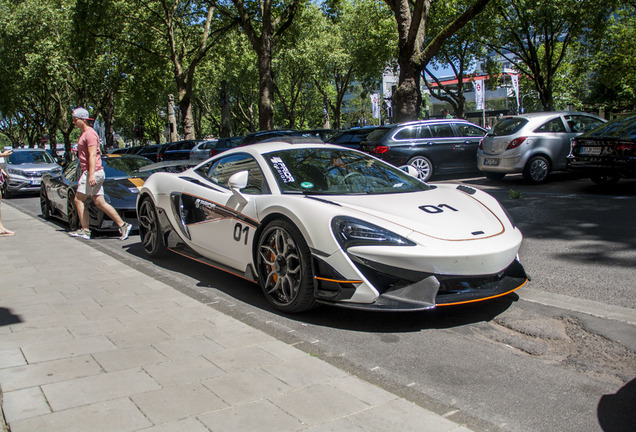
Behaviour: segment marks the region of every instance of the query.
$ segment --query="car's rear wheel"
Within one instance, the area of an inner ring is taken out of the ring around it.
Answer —
[[[408,162],[408,164],[416,169],[418,173],[417,178],[423,181],[429,181],[433,175],[433,166],[430,160],[423,156],[417,156],[412,158]]]
[[[146,254],[152,257],[162,257],[168,250],[163,238],[156,209],[152,199],[145,197],[140,205],[138,218],[139,222],[139,232],[143,248]]]
[[[620,179],[620,177],[616,176],[609,175],[605,175],[603,176],[595,176],[591,177],[591,180],[595,183],[602,186],[616,184]]]
[[[486,178],[490,180],[498,181],[503,179],[505,177],[506,173],[494,172],[484,172]]]
[[[313,308],[316,304],[313,289],[313,282],[310,251],[300,231],[292,224],[284,220],[275,220],[266,226],[258,239],[256,260],[260,284],[267,299],[272,305],[283,312],[292,313],[297,313]]]
[[[74,231],[80,228],[80,224],[77,208],[74,201],[75,196],[73,192],[69,192],[67,199],[67,215],[68,223],[70,231]]]
[[[40,204],[42,217],[45,219],[50,219],[51,217],[51,206],[47,196],[46,189],[43,183],[40,190]]]
[[[550,164],[547,158],[543,156],[534,156],[530,158],[525,167],[523,172],[523,176],[526,181],[530,183],[537,184],[545,182],[547,178],[550,171]]]

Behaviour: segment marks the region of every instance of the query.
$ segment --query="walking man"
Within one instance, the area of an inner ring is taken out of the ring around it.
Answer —
[[[78,141],[78,153],[79,163],[82,171],[74,200],[81,227],[77,230],[69,233],[70,236],[90,239],[91,235],[88,225],[89,221],[88,210],[85,204],[86,199],[90,197],[98,208],[114,221],[119,228],[120,240],[125,240],[129,236],[132,226],[128,223],[124,222],[114,208],[104,200],[104,191],[102,186],[105,178],[105,174],[102,165],[98,134],[88,123],[93,120],[86,109],[79,107],[72,112],[73,124],[81,130],[81,135]]]

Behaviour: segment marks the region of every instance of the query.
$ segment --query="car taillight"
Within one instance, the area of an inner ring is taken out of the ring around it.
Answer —
[[[516,148],[520,146],[527,138],[528,137],[519,137],[514,139],[508,144],[508,145],[506,149],[508,150]]]
[[[214,149],[210,149],[209,156],[210,157],[215,156],[217,153],[218,152]]]
[[[375,154],[382,154],[387,153],[390,149],[390,147],[388,146],[376,146],[370,149],[370,153]]]
[[[157,157],[157,161],[162,161],[164,156],[164,154],[162,153],[158,153]]]
[[[483,150],[483,137],[479,142],[478,148],[479,150]]]
[[[636,154],[636,144],[629,143],[623,142],[616,142],[615,144],[615,148],[616,154],[620,155],[621,156],[635,156]]]

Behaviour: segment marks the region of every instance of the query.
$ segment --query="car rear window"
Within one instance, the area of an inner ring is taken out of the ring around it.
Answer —
[[[600,127],[586,133],[584,136],[589,137],[595,137],[600,138],[604,137],[628,139],[636,139],[636,116],[630,116],[624,118],[616,119],[609,122]]]
[[[488,134],[488,136],[504,136],[511,135],[516,133],[524,126],[528,123],[527,119],[519,117],[514,117],[512,118],[505,118],[495,124],[492,130]]]
[[[375,130],[368,134],[364,140],[365,141],[380,141],[384,136],[391,128],[386,128],[382,127],[384,128],[379,128]]]

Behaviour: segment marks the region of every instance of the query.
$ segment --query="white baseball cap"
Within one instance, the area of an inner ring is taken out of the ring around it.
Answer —
[[[74,110],[73,111],[72,116],[79,119],[88,120],[93,120],[93,118],[90,118],[89,115],[88,111],[84,108],[83,107],[79,107]]]

